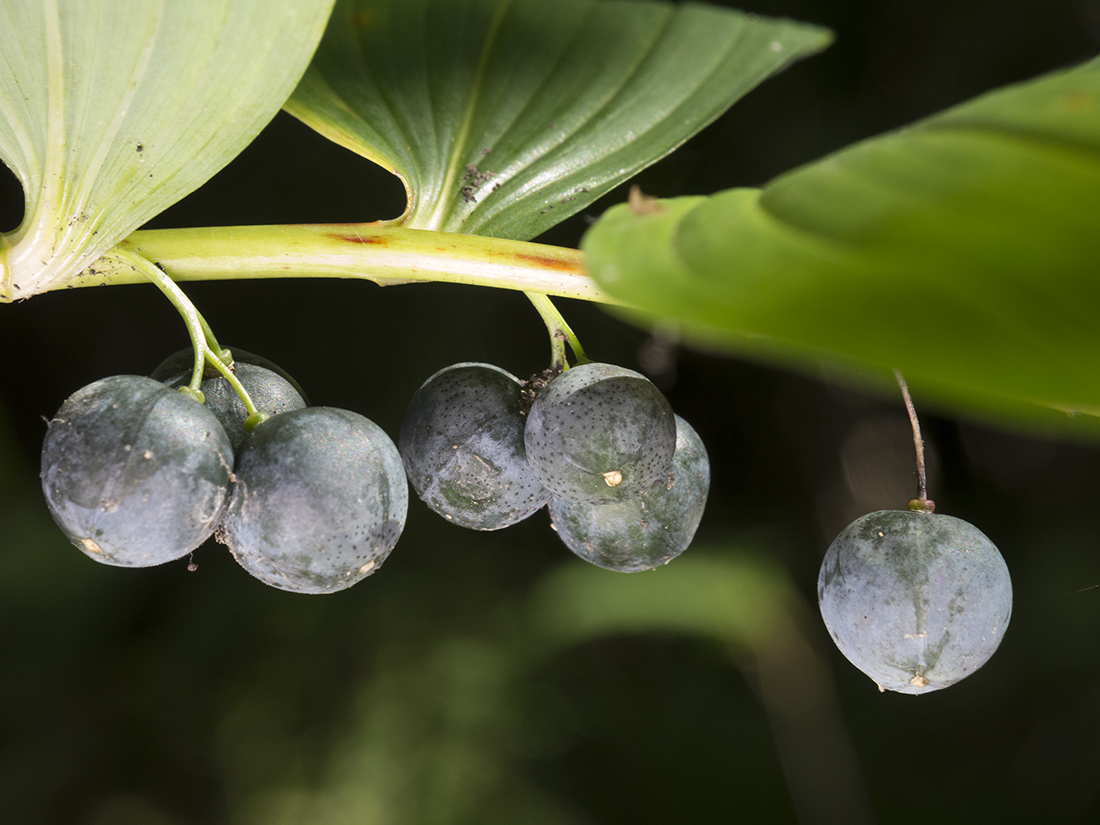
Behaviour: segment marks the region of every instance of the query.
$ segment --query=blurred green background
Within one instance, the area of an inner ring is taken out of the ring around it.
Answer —
[[[949,690],[921,697],[881,694],[833,648],[815,611],[816,575],[825,548],[845,523],[871,509],[903,507],[913,491],[912,444],[900,399],[869,397],[829,380],[677,347],[669,337],[627,327],[591,304],[561,303],[590,355],[650,373],[702,436],[712,457],[712,495],[694,547],[667,568],[633,576],[599,571],[568,555],[541,514],[501,533],[475,534],[452,527],[414,499],[405,535],[382,571],[349,591],[319,598],[283,593],[249,578],[216,543],[199,549],[193,574],[185,561],[145,571],[97,566],[71,547],[51,522],[37,484],[37,456],[47,417],[78,387],[111,373],[146,373],[188,341],[177,314],[153,287],[117,287],[45,295],[0,311],[0,820],[25,825],[463,824],[896,822],[916,816],[946,822],[1100,822],[1100,565],[1095,520],[1100,458],[1096,445],[1047,441],[920,405],[932,457],[930,492],[941,510],[974,522],[1000,546],[1015,579],[1015,614],[1002,648],[981,671]],[[654,195],[707,194],[736,185],[753,185],[855,140],[896,127],[992,88],[1092,57],[1100,48],[1100,5],[1094,0],[863,0],[754,0],[737,6],[829,25],[839,38],[828,51],[765,83],[706,131],[636,181]],[[265,355],[295,374],[315,403],[356,409],[396,436],[407,398],[431,372],[459,360],[485,360],[525,376],[545,366],[547,347],[540,319],[518,294],[439,284],[380,289],[369,283],[290,281],[186,285],[223,342]],[[251,148],[205,187],[157,219],[155,226],[350,221],[394,217],[404,206],[397,181],[281,115]],[[622,190],[542,239],[573,247],[593,214],[626,196]],[[0,227],[11,230],[22,215],[19,188],[5,172],[0,175]]]

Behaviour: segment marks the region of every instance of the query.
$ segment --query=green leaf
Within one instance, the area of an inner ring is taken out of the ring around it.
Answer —
[[[742,352],[804,367],[830,363],[852,374],[883,375],[886,368],[899,368],[914,386],[958,407],[1009,417],[1040,416],[1036,403],[1066,411],[1100,412],[1100,335],[1096,334],[1100,283],[1100,59],[986,95],[900,131],[867,141],[784,175],[762,189],[735,189],[707,198],[683,198],[658,203],[659,210],[637,215],[626,205],[613,208],[588,232],[582,244],[588,270],[608,293],[655,315],[679,320],[698,335]]]
[[[23,222],[0,246],[0,301],[27,297],[65,282],[153,216],[198,187],[238,154],[276,113],[302,75],[323,32],[333,0],[190,0],[178,2],[100,0],[11,0],[0,5],[0,156],[15,172],[25,190],[26,210]]]
[[[829,32],[818,27],[699,5],[609,0],[339,0],[316,59],[285,108],[330,139],[382,165],[403,179],[409,200],[404,226],[527,240],[585,207],[606,191],[683,143],[761,81],[795,60],[822,49],[830,40]]]

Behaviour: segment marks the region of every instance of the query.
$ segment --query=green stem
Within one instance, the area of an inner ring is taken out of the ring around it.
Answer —
[[[192,303],[182,291],[160,267],[140,256],[128,253],[124,253],[119,256],[121,261],[131,267],[135,273],[150,281],[159,288],[181,315],[186,327],[191,341],[194,354],[194,362],[192,378],[187,388],[192,396],[202,400],[200,388],[203,366],[207,349],[207,334],[210,328]]]
[[[368,224],[227,227],[138,231],[67,284],[72,287],[143,282],[144,278],[118,260],[117,252],[131,252],[162,265],[175,281],[269,278],[363,278],[384,285],[418,282],[449,282],[520,290],[602,303],[614,303],[585,272],[580,250],[478,236]]]
[[[261,415],[255,406],[249,394],[222,358],[223,349],[218,344],[211,328],[187,296],[167,273],[158,265],[141,256],[125,250],[115,250],[114,255],[136,275],[155,284],[166,296],[180,314],[187,328],[195,355],[192,377],[187,389],[189,394],[201,401],[202,397],[200,388],[205,363],[210,363],[223,375],[240,397],[249,416]]]
[[[534,292],[524,292],[543,319],[550,334],[551,342],[551,368],[559,372],[568,369],[568,361],[564,344],[569,344],[577,363],[586,363],[588,359],[577,337],[556,307],[547,295]]]

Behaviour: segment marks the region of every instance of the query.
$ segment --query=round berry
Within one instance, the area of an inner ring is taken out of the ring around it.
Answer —
[[[580,558],[607,569],[625,572],[647,570],[667,563],[688,548],[703,516],[710,480],[710,467],[705,447],[695,430],[677,415],[677,441],[671,467],[663,478],[637,496],[623,501],[594,504],[567,501],[555,496],[550,499],[549,510],[554,528],[567,547]]]
[[[276,415],[253,428],[239,449],[235,471],[236,481],[219,536],[246,570],[272,587],[303,593],[328,593],[347,588],[376,571],[396,544],[405,524],[409,490],[397,447],[376,424],[355,412],[327,407],[310,407]]]
[[[282,369],[265,358],[237,349],[231,349],[234,360],[231,369],[249,395],[258,410],[272,415],[308,406],[308,402],[299,385]],[[224,427],[235,450],[242,443],[247,432],[245,424],[248,413],[239,395],[226,378],[216,369],[207,364],[200,387],[205,399],[204,403]],[[193,366],[193,350],[187,349],[173,354],[154,370],[151,377],[172,387],[186,386],[190,383]]]
[[[667,474],[676,445],[676,426],[674,414],[666,398],[648,379],[634,371],[609,364],[587,363],[573,367],[550,382],[535,399],[528,416],[525,432],[525,446],[528,459],[541,483],[559,497],[569,501],[595,503],[625,500],[638,495]]]
[[[460,363],[435,373],[417,390],[410,402],[399,434],[399,448],[410,482],[421,499],[436,512],[458,525],[479,530],[499,530],[530,516],[545,504],[549,495],[528,463],[524,445],[525,419],[521,397],[522,383],[508,372],[486,363]]]
[[[188,555],[213,533],[227,504],[234,454],[223,427],[202,404],[145,376],[106,377],[72,394],[49,423],[41,458],[42,487],[52,516],[74,544],[94,560],[118,566],[153,566]]]
[[[1012,590],[1009,572],[1000,552],[984,534],[968,522],[947,515],[910,511],[877,511],[856,520],[841,533],[828,549],[819,574],[818,591],[821,614],[829,631],[842,653],[882,688],[905,693],[920,693],[944,688],[973,673],[986,662],[999,646],[1011,616]]]

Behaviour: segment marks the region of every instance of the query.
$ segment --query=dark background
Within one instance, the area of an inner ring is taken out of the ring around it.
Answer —
[[[216,543],[199,549],[195,574],[181,562],[139,572],[95,565],[70,546],[50,521],[37,484],[37,461],[45,420],[73,390],[107,374],[148,372],[188,341],[181,321],[156,288],[138,286],[60,292],[0,310],[0,820],[22,823],[544,823],[930,821],[965,822],[1100,822],[1100,569],[1096,533],[1100,454],[1092,444],[1049,441],[924,408],[923,421],[932,454],[932,490],[941,510],[974,522],[1002,548],[1016,586],[1014,616],[1003,646],[984,669],[950,690],[922,697],[881,694],[833,648],[815,613],[816,569],[833,535],[867,510],[902,507],[913,491],[912,447],[901,399],[870,397],[825,379],[686,348],[673,348],[585,303],[560,302],[591,357],[648,371],[702,436],[712,457],[713,489],[692,555],[769,560],[795,594],[804,660],[821,684],[793,686],[825,698],[815,717],[839,724],[829,743],[805,738],[765,688],[761,657],[711,633],[619,633],[551,652],[524,628],[532,593],[564,565],[580,565],[554,537],[543,514],[501,533],[475,534],[452,527],[413,500],[405,534],[382,572],[347,592],[320,598],[282,593],[248,577]],[[739,7],[826,24],[838,34],[832,48],[767,82],[707,130],[636,180],[646,192],[667,197],[755,184],[858,139],[900,126],[984,91],[1089,58],[1100,49],[1100,5],[1093,0],[951,1],[755,0]],[[396,436],[407,399],[429,374],[455,361],[489,361],[524,376],[545,366],[547,344],[541,322],[520,294],[442,284],[381,289],[363,282],[283,281],[185,285],[223,342],[265,355],[294,374],[316,403],[356,409]],[[397,181],[281,114],[250,148],[205,187],[157,218],[155,227],[353,221],[395,217],[404,206]],[[626,195],[621,189],[540,239],[574,247],[590,219]],[[12,175],[0,172],[0,228],[11,230],[21,218],[20,193]]]

